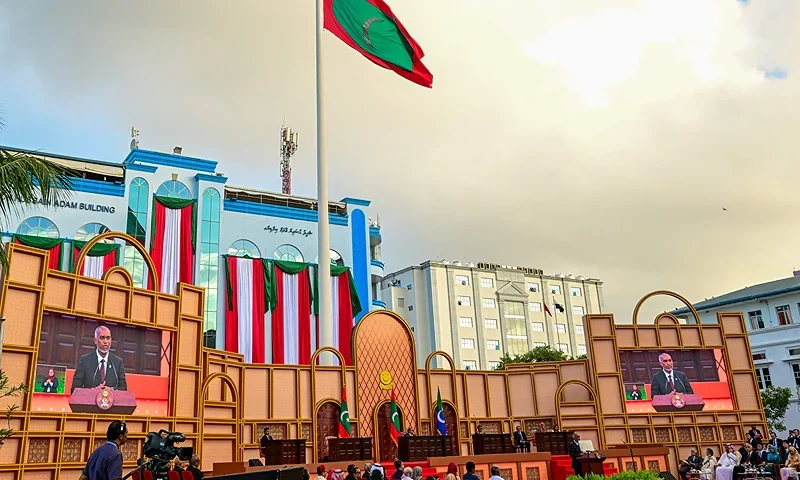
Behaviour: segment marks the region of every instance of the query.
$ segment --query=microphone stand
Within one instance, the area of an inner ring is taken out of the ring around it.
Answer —
[[[628,447],[631,459],[632,459],[633,467],[633,471],[636,472],[637,470],[636,462],[633,453],[633,449],[631,444],[624,444]]]

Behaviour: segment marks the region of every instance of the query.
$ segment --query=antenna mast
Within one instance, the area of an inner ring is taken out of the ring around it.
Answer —
[[[296,153],[298,146],[298,134],[288,127],[282,125],[281,132],[280,152],[281,156],[281,169],[282,191],[283,194],[291,194],[291,158]]]

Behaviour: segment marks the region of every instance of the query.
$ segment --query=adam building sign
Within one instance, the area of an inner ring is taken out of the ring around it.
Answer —
[[[40,198],[36,203],[40,205],[53,207],[87,211],[93,212],[115,214],[115,206],[82,202],[71,201],[67,200],[55,201],[47,203]]]

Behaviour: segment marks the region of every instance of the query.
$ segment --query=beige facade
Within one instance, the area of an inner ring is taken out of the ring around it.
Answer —
[[[584,315],[604,313],[602,281],[571,275],[546,275],[538,269],[481,263],[477,265],[443,261],[428,261],[418,266],[413,266],[385,276],[381,284],[381,296],[387,308],[401,315],[413,328],[417,342],[417,363],[421,366],[432,351],[444,351],[451,355],[460,369],[489,370],[496,367],[504,353],[519,354],[541,345],[550,345],[575,358],[587,352],[582,320]],[[555,307],[556,303],[564,308],[562,313]]]

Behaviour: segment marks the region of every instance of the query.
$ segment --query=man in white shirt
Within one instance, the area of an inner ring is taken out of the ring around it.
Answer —
[[[500,469],[498,466],[495,465],[490,468],[491,476],[489,480],[503,480],[503,479],[500,475]]]

